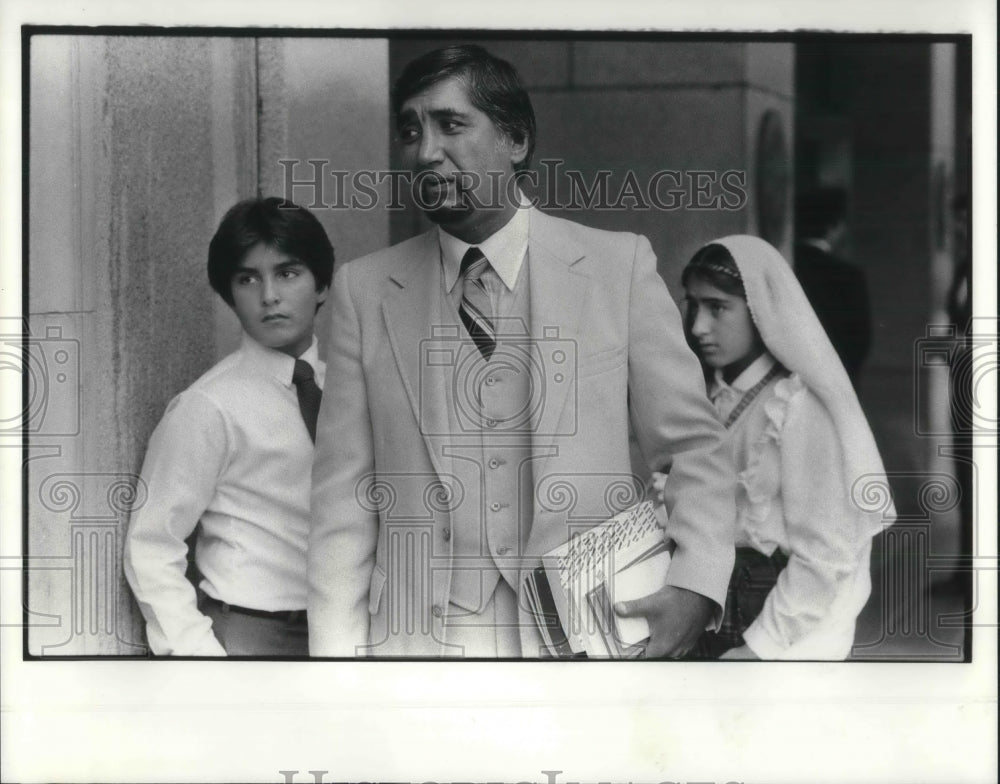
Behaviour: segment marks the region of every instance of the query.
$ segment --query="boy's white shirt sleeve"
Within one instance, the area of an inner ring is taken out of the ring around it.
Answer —
[[[150,440],[141,474],[147,496],[143,505],[132,513],[125,549],[124,566],[126,576],[146,620],[148,643],[156,655],[225,656],[226,652],[213,633],[211,620],[198,610],[196,590],[186,576],[188,550],[185,540],[192,532],[215,495],[219,479],[227,462],[227,429],[222,413],[212,401],[197,391],[187,390],[172,401]]]
[[[832,608],[845,606],[844,594],[852,590],[859,565],[859,554],[867,548],[869,540],[858,541],[848,489],[844,475],[842,449],[831,419],[819,401],[806,389],[790,401],[786,422],[781,434],[781,499],[790,551],[788,562],[768,596],[760,615],[743,633],[745,643],[761,659],[781,659],[787,650],[820,627],[835,621],[851,621],[847,627],[853,629],[853,619],[832,619]]]

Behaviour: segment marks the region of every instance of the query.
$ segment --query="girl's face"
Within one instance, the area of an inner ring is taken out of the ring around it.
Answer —
[[[723,370],[723,379],[730,383],[763,352],[764,346],[754,325],[746,302],[743,298],[724,292],[697,275],[691,275],[686,286],[687,325],[701,360],[710,367]]]

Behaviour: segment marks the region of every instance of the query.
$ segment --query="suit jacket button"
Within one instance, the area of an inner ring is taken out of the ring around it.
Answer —
[[[450,528],[443,528],[442,535],[445,542],[450,541],[451,537],[451,533]]]
[[[500,546],[497,550],[498,555],[502,556],[508,554],[510,550],[510,548],[506,546]]]
[[[432,608],[432,615],[436,618],[441,618],[444,613],[442,607],[436,604]]]

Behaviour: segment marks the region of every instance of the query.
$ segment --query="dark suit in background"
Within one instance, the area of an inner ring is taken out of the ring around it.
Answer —
[[[865,274],[860,268],[838,257],[823,247],[824,243],[813,240],[805,240],[797,245],[795,255],[795,272],[811,304],[843,363],[855,387],[857,387],[860,369],[870,351],[871,337],[870,302]]]
[[[847,193],[842,187],[820,187],[801,192],[796,202],[797,241],[795,251],[795,272],[804,291],[856,388],[861,367],[869,352],[871,341],[871,312],[866,278],[862,269],[835,254],[847,230]]]

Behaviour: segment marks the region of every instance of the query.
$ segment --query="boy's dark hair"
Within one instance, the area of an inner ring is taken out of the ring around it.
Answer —
[[[687,286],[690,277],[699,277],[724,293],[746,299],[745,288],[738,268],[730,252],[725,246],[718,244],[708,244],[699,249],[682,272],[682,285]]]
[[[232,279],[247,253],[259,244],[270,246],[305,264],[314,276],[317,292],[331,285],[334,260],[334,250],[324,229],[316,217],[306,209],[287,200],[275,197],[249,199],[239,202],[227,211],[209,245],[207,269],[210,285],[231,307],[234,302],[232,292]]]
[[[527,140],[527,153],[523,161],[514,166],[516,171],[528,169],[535,145],[536,122],[532,104],[516,70],[511,64],[476,45],[459,45],[439,49],[426,53],[409,63],[397,80],[392,91],[392,109],[398,123],[401,107],[409,99],[439,82],[452,77],[462,79],[467,85],[471,103],[487,115],[497,128],[517,144]]]

